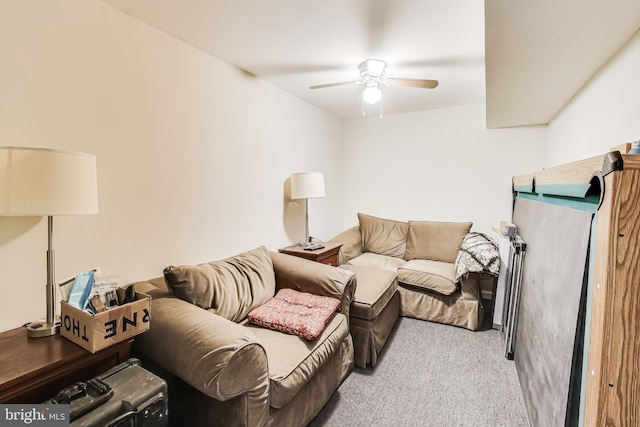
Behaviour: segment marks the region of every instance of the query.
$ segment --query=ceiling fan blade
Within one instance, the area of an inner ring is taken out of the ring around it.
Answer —
[[[310,86],[310,89],[317,89],[330,87],[347,85],[360,83],[357,81],[348,81],[346,82],[341,82],[324,84],[318,85]]]
[[[411,87],[432,89],[438,86],[438,81],[436,80],[415,79],[401,78],[389,78],[388,81],[389,84],[395,86],[406,86]]]

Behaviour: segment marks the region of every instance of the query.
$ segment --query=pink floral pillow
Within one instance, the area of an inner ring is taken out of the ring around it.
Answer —
[[[305,293],[289,289],[282,289],[269,301],[251,311],[248,316],[250,322],[260,326],[299,336],[308,340],[314,340],[318,338],[331,318],[338,309],[340,304],[339,300],[334,298]]]

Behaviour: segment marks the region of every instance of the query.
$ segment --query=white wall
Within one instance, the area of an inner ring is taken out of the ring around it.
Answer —
[[[546,126],[541,126],[488,130],[485,126],[485,110],[483,105],[470,105],[378,118],[365,118],[346,121],[344,128],[345,226],[357,225],[357,213],[361,212],[386,218],[401,220],[474,221],[474,230],[490,234],[491,227],[511,218],[511,176],[536,171],[543,167],[546,159]]]
[[[640,32],[638,32],[613,56],[554,118],[548,125],[548,142],[549,146],[548,167],[606,153],[614,146],[640,139]]]
[[[166,265],[210,261],[264,244],[272,250],[304,238],[304,209],[285,198],[285,181],[292,172],[315,170],[325,171],[327,197],[310,201],[311,233],[326,239],[342,230],[342,121],[315,107],[95,0],[2,0],[0,8],[0,145],[51,147],[85,152],[97,155],[100,214],[82,217],[56,217],[54,239],[58,280],[98,265],[105,271],[118,272],[123,283],[159,276]],[[0,218],[0,332],[44,316],[46,221],[38,218],[4,218]]]

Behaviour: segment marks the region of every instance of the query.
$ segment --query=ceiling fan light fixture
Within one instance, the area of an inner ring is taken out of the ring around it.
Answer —
[[[361,77],[367,76],[375,78],[380,78],[384,75],[386,66],[386,62],[381,60],[373,59],[368,59],[359,65]]]
[[[380,116],[382,116],[382,93],[380,89],[380,85],[391,86],[402,86],[427,89],[432,89],[438,86],[438,81],[434,80],[407,78],[389,78],[385,77],[386,67],[386,62],[378,59],[367,59],[359,64],[360,79],[355,81],[348,81],[329,83],[310,86],[310,89],[330,88],[331,87],[356,84],[357,85],[365,85],[362,95],[362,107],[363,115],[365,115],[365,104],[379,104],[380,108]]]
[[[368,84],[366,88],[364,89],[363,94],[363,101],[369,104],[374,104],[378,102],[382,99],[382,93],[375,82],[372,84]]]

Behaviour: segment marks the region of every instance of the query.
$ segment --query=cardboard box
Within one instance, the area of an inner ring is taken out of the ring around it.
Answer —
[[[93,353],[112,345],[130,338],[149,329],[150,321],[150,296],[136,291],[136,300],[130,303],[116,307],[95,315],[72,306],[64,301],[61,302],[61,324],[60,331],[61,335]]]

